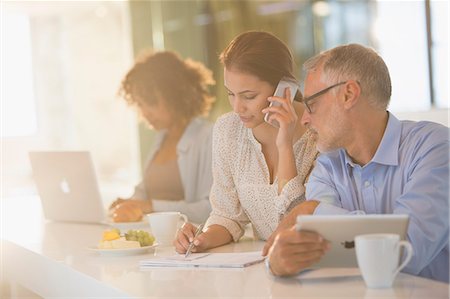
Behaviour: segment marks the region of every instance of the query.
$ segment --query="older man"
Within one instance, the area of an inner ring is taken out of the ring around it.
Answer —
[[[309,59],[304,66],[306,73],[304,104],[306,108],[301,120],[303,124],[315,130],[318,137],[317,145],[321,154],[307,184],[306,196],[308,200],[296,207],[286,216],[273,236],[266,245],[265,252],[269,251],[268,265],[274,275],[292,275],[317,262],[330,246],[318,234],[307,232],[298,232],[291,228],[298,214],[345,214],[362,211],[368,214],[407,214],[411,217],[406,238],[412,243],[415,254],[403,272],[443,281],[449,282],[449,161],[450,141],[448,128],[431,122],[400,121],[387,110],[391,94],[391,83],[388,69],[381,57],[373,50],[357,44],[351,44],[334,48]]]

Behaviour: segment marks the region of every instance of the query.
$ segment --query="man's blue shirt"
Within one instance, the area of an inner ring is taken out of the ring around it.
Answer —
[[[430,122],[400,121],[389,113],[388,123],[382,140],[372,160],[362,167],[353,162],[343,149],[321,155],[310,177],[306,190],[306,199],[321,201],[313,214],[341,214],[362,211],[368,214],[406,214],[410,216],[407,238],[414,248],[414,256],[403,271],[412,274],[448,282],[449,276],[449,176],[450,132],[447,127]]]

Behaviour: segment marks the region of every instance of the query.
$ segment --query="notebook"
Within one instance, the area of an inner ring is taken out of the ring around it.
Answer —
[[[302,215],[297,217],[296,229],[300,230],[315,231],[321,235],[330,242],[331,248],[313,268],[330,267],[357,267],[354,238],[358,235],[364,234],[381,233],[391,233],[400,235],[400,239],[405,239],[408,226],[409,219],[408,215],[378,214],[372,214],[368,215]]]
[[[106,212],[100,194],[98,186],[93,163],[89,152],[85,151],[50,151],[46,152],[30,152],[29,154],[34,178],[41,201],[45,218],[50,220],[59,221],[81,222],[94,223],[104,223],[106,219]]]
[[[266,258],[261,255],[261,251],[256,251],[254,252],[224,253],[193,253],[186,258],[180,254],[176,254],[172,256],[143,260],[140,261],[140,266],[145,268],[146,267],[199,267],[222,268],[242,268],[262,262]]]

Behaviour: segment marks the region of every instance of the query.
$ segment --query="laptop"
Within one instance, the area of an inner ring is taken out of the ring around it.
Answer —
[[[92,223],[106,223],[106,212],[100,194],[93,163],[89,152],[85,151],[40,151],[40,152],[29,152],[33,175],[41,201],[45,218],[49,220],[60,221]]]
[[[324,238],[330,242],[331,248],[322,258],[319,263],[312,266],[312,268],[333,267],[358,267],[357,263],[354,239],[356,235],[379,233],[390,233],[400,235],[400,239],[405,239],[409,221],[409,215],[379,214],[371,214],[369,215],[302,215],[297,217],[296,230],[303,230],[318,232]]]

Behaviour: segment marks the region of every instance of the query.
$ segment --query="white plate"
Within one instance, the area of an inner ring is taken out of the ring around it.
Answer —
[[[121,256],[134,255],[147,253],[149,249],[154,248],[158,245],[156,244],[153,245],[136,248],[115,249],[101,249],[96,246],[91,246],[87,248],[90,250],[99,253],[100,255],[107,256]]]

